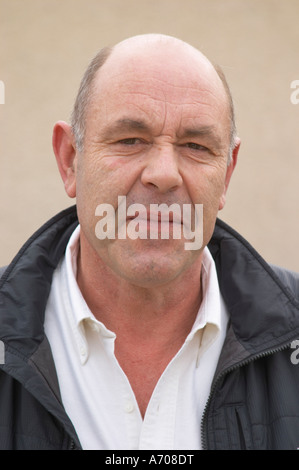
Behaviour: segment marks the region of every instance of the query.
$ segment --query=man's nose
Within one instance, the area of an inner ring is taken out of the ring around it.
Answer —
[[[179,169],[179,162],[178,157],[173,146],[171,144],[164,146],[158,146],[152,149],[148,156],[148,160],[141,176],[141,181],[145,186],[157,188],[160,192],[165,193],[173,191],[181,186],[183,181]]]

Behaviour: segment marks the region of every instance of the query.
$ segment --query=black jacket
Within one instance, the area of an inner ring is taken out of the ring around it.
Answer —
[[[218,219],[209,247],[216,264],[220,288],[230,316],[230,320],[225,343],[220,358],[202,423],[198,423],[202,430],[202,444],[205,449],[295,449],[299,446],[299,365],[292,358],[297,351],[289,347],[293,340],[299,339],[299,275],[277,268],[271,268],[240,235]],[[75,206],[62,212],[49,221],[30,238],[5,271],[0,281],[0,338],[5,347],[5,360],[0,369],[0,449],[80,449],[80,444],[74,428],[64,409],[60,396],[59,387],[50,347],[43,328],[45,309],[51,285],[52,274],[64,252],[71,233],[78,223]]]

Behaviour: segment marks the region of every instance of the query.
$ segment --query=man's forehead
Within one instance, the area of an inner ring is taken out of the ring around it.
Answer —
[[[132,126],[135,120],[135,126],[140,128],[144,121],[153,123],[169,118],[181,121],[183,127],[192,129],[194,121],[196,129],[205,121],[209,123],[219,120],[228,115],[224,110],[226,99],[224,92],[213,89],[207,81],[190,81],[186,78],[179,77],[175,80],[173,76],[167,76],[167,71],[165,76],[151,76],[135,73],[123,73],[118,76],[108,77],[106,81],[99,82],[90,111],[99,113],[101,115],[105,114],[105,119],[118,121],[123,128],[127,122]],[[130,119],[126,120],[127,114]]]
[[[143,110],[146,114],[148,109],[155,113],[162,113],[163,102],[176,105],[189,110],[192,118],[198,112],[214,108],[216,114],[230,115],[222,109],[228,105],[227,96],[220,78],[214,67],[203,54],[192,46],[175,38],[156,35],[146,35],[125,40],[114,47],[111,53],[99,71],[94,82],[90,111],[105,107],[106,111],[113,114],[121,108],[122,104],[135,106],[136,102],[140,106],[139,96],[142,96]],[[117,101],[117,108],[114,106]],[[111,108],[112,104],[115,109]]]

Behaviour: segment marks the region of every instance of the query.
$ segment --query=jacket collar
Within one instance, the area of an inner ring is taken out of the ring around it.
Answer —
[[[294,339],[299,337],[299,304],[298,300],[299,292],[292,293],[277,275],[273,269],[242,236],[222,221],[217,220],[213,236],[210,242],[209,247],[215,262],[218,275],[220,289],[230,315],[230,326],[219,365],[222,369],[260,354],[265,354],[288,345]]]
[[[5,361],[0,367],[19,382],[25,384],[26,389],[52,414],[61,422],[67,434],[66,440],[79,449],[81,448],[76,432],[62,405],[56,371],[48,341],[45,335],[43,326],[45,309],[50,289],[53,272],[65,250],[66,245],[71,234],[78,222],[75,208],[70,208],[54,217],[36,232],[25,244],[7,268],[0,281],[0,325],[1,339],[5,345]]]
[[[0,323],[1,339],[12,347],[16,349],[26,357],[30,357],[44,338],[43,326],[45,309],[51,286],[53,272],[63,254],[70,235],[78,223],[77,219],[76,208],[72,207],[58,214],[44,225],[27,241],[7,268],[0,281]]]

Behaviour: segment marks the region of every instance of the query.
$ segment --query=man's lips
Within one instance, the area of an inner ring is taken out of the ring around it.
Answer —
[[[127,216],[126,220],[129,221],[133,220],[138,219],[138,221],[142,221],[164,223],[172,223],[183,224],[182,220],[181,215],[177,215],[176,213],[171,212],[167,213],[155,212],[149,211],[146,215],[142,213],[138,213],[138,211],[136,211],[135,215],[133,215]]]

